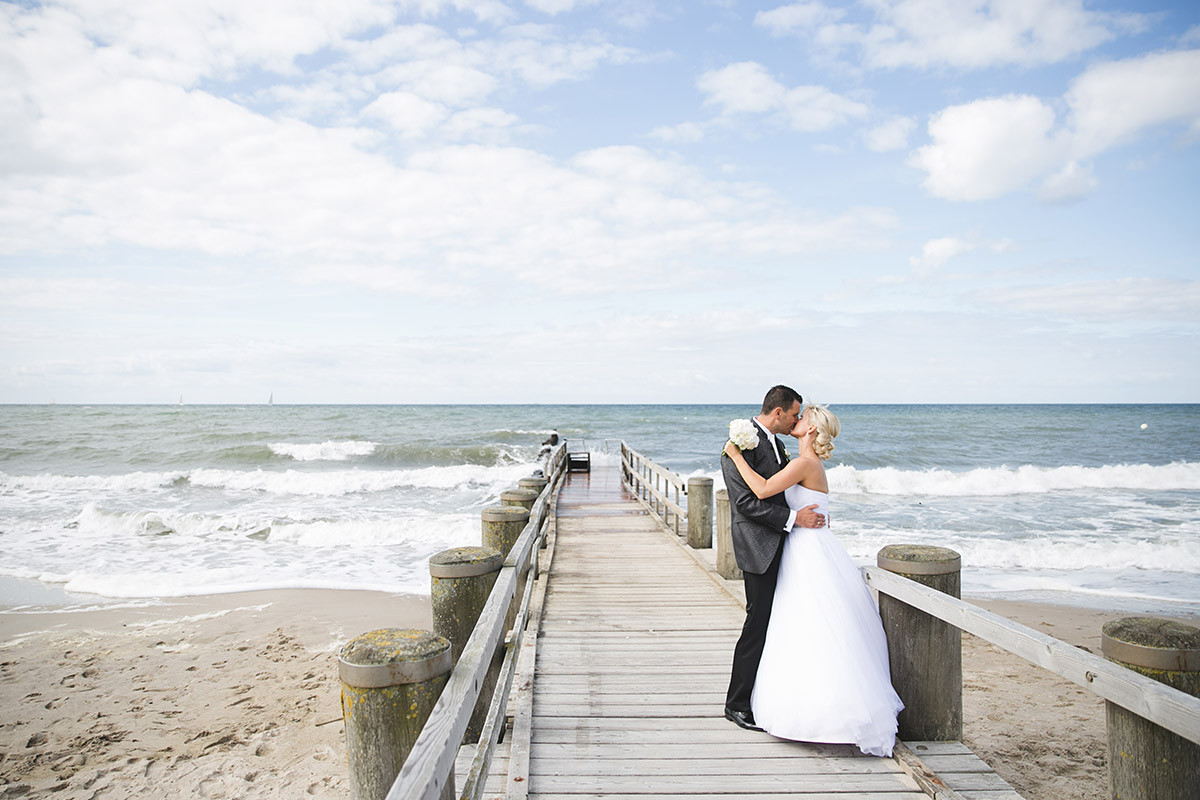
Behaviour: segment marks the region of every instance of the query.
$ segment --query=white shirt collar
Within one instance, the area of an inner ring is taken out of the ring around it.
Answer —
[[[771,444],[778,463],[782,464],[782,459],[779,450],[777,441],[774,435],[756,418],[752,418],[752,420],[767,436],[768,440]]]

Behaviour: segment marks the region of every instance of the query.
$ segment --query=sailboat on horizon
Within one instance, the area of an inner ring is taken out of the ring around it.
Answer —
[[[273,406],[273,392],[271,392],[268,401],[267,405],[271,406],[272,404]]]

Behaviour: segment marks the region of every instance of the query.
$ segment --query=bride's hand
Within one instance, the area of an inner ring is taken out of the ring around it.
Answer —
[[[723,452],[728,456],[732,458],[736,455],[740,455],[740,451],[737,446],[733,444],[731,440],[727,440],[724,447]]]

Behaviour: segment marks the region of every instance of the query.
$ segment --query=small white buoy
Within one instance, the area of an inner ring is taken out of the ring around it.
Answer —
[[[1140,425],[1142,430],[1146,430],[1148,428],[1148,424],[1144,423]]]

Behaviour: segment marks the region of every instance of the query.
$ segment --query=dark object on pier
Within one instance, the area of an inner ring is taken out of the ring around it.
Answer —
[[[568,472],[590,472],[591,465],[590,462],[590,453],[586,452],[567,453],[567,466]]]

